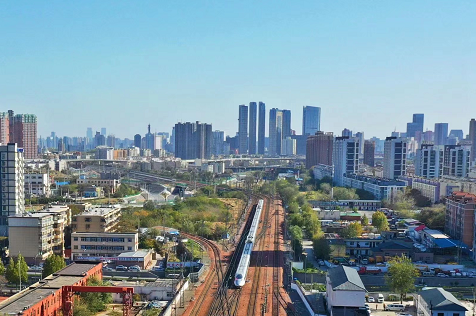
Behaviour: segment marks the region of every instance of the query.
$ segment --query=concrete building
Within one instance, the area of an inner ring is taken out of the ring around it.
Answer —
[[[7,236],[8,232],[8,217],[17,215],[25,212],[24,199],[24,153],[22,148],[18,148],[16,143],[10,143],[7,145],[0,145],[0,161],[1,167],[0,171],[1,179],[0,188],[2,193],[0,201],[1,208],[0,223],[0,235]]]
[[[251,155],[257,154],[257,106],[256,102],[250,102],[249,107],[249,134],[248,149],[249,147],[248,153]]]
[[[444,156],[443,163],[444,161],[443,170],[443,175],[447,176],[462,177],[467,177],[470,170],[470,148],[465,146],[455,145],[445,145],[444,148]]]
[[[24,152],[24,159],[36,159],[38,152],[37,120],[36,115],[32,114],[20,114],[14,115],[13,111],[9,110],[8,112],[9,120],[9,131],[10,135],[8,143],[16,143],[18,147],[23,148]]]
[[[286,156],[295,156],[296,154],[296,139],[294,139],[288,136],[287,138],[283,140],[283,145],[282,154]]]
[[[79,260],[84,260],[85,257],[116,257],[125,252],[136,252],[138,249],[138,233],[99,233],[73,232],[71,235],[71,248],[72,258],[74,261]],[[82,258],[78,259],[78,257],[84,257]]]
[[[424,124],[424,114],[413,114],[413,119],[411,123],[407,123],[407,126],[406,137],[413,137],[417,138],[418,136],[416,135],[420,134],[420,136],[423,132]]]
[[[471,164],[474,164],[474,162],[476,159],[476,121],[473,117],[470,121],[469,128],[469,139],[471,142],[471,153],[470,160]]]
[[[313,170],[314,178],[318,180],[320,180],[324,178],[329,178],[333,179],[334,177],[334,166],[332,165],[320,164],[316,164],[318,165],[314,165],[312,169]]]
[[[259,116],[258,117],[258,144],[257,153],[261,155],[265,155],[265,124],[266,118],[265,120],[266,112],[266,108],[265,103],[261,102],[259,102],[258,108],[258,112]]]
[[[417,315],[428,316],[465,316],[468,309],[449,292],[441,288],[430,288],[419,292],[414,299],[414,304],[416,311]]]
[[[355,138],[358,140],[359,146],[359,156],[362,157],[363,157],[364,151],[364,145],[365,141],[364,136],[364,132],[358,132],[355,134]]]
[[[442,186],[440,182],[436,179],[430,179],[415,177],[403,176],[405,177],[399,177],[398,180],[404,181],[406,185],[412,188],[412,189],[416,189],[420,191],[422,195],[428,198],[433,203],[438,203],[442,197],[446,197],[446,193],[442,195]]]
[[[359,145],[358,140],[354,138],[349,138],[347,135],[342,137],[336,137],[334,141],[332,158],[334,167],[334,181],[337,186],[344,186],[344,179],[345,175],[349,175],[358,173],[359,167]]]
[[[368,166],[373,167],[375,166],[375,142],[366,140],[364,144],[363,163]]]
[[[113,285],[123,287],[130,287],[134,288],[134,294],[140,295],[142,301],[170,301],[174,297],[174,293],[178,292],[184,280],[170,279],[158,279],[154,282],[150,282],[124,281]],[[122,298],[120,294],[113,294],[113,301],[115,302],[122,303]]]
[[[444,155],[444,146],[438,146],[430,144],[422,144],[420,150],[419,148],[416,152],[414,167],[415,165],[415,175],[419,177],[430,179],[438,178],[443,175]]]
[[[345,266],[339,266],[329,270],[326,276],[326,290],[327,306],[330,316],[349,315],[354,315],[353,311],[357,311],[362,308],[363,308],[366,300],[365,298],[367,291],[360,277],[355,269]]]
[[[247,154],[248,152],[248,106],[244,105],[240,105],[239,108],[239,118],[238,120],[239,124],[238,128],[239,148],[239,154]]]
[[[434,144],[437,145],[447,145],[448,133],[448,123],[435,123],[434,136]]]
[[[288,110],[281,110],[274,108],[270,110],[269,121],[269,145],[268,154],[272,156],[282,155],[282,143],[285,138],[291,135],[291,112]]]
[[[216,157],[217,157],[221,155],[227,154],[229,154],[225,152],[225,145],[224,147],[225,141],[225,132],[223,131],[215,130],[217,131],[213,131],[212,154]]]
[[[113,160],[114,158],[114,148],[112,147],[98,146],[96,149],[97,159]]]
[[[403,139],[395,137],[387,137],[385,141],[384,150],[384,163],[383,161],[384,169],[384,178],[395,179],[406,174],[406,164],[407,146],[407,142]]]
[[[192,123],[188,122],[184,123],[177,123],[174,128],[175,138],[175,157],[183,159],[210,159],[212,154],[212,144],[213,140],[212,125],[210,124],[202,123],[198,122]]]
[[[114,179],[92,178],[88,177],[85,175],[81,175],[76,181],[77,184],[94,186],[99,187],[108,187],[111,189],[111,193],[115,193],[115,192],[120,185],[121,183],[120,179]]]
[[[10,125],[9,120],[9,116],[7,112],[0,112],[0,144],[6,144],[10,142],[10,131],[9,129]]]
[[[44,260],[53,253],[53,245],[55,237],[53,226],[54,222],[53,215],[46,213],[24,213],[23,215],[19,214],[8,217],[9,241],[9,246],[10,256],[16,257],[20,253],[25,257],[25,261],[29,264],[33,264],[38,263]]]
[[[134,134],[134,147],[136,147],[140,149],[141,147],[142,140],[142,136],[140,134],[136,134],[135,136]]]
[[[474,242],[474,229],[475,221],[476,199],[476,195],[463,192],[453,192],[446,200],[445,232],[451,236],[454,239],[461,241],[470,247],[472,247]]]
[[[369,192],[373,194],[377,200],[387,200],[392,201],[395,196],[396,196],[398,191],[403,192],[406,186],[405,182],[391,179],[387,179],[371,177],[359,175],[347,175],[343,177],[343,186],[358,189],[362,189]]]
[[[73,232],[87,232],[91,233],[114,232],[119,222],[121,214],[120,206],[114,205],[105,205],[107,206],[95,207],[91,208],[82,213],[77,215],[72,218],[72,228]]]
[[[325,133],[321,131],[317,131],[315,135],[308,136],[306,143],[306,168],[310,168],[313,166],[320,164],[328,165],[332,165],[333,142],[334,140],[333,133]]]
[[[304,106],[303,109],[303,116],[302,135],[315,135],[319,130],[320,132],[321,109],[320,107],[308,106]]]
[[[39,214],[48,214],[53,216],[53,230],[54,236],[52,244],[52,252],[63,257],[65,254],[66,240],[70,241],[71,227],[71,209],[67,205],[53,204],[54,205],[49,205],[43,209],[35,212]]]
[[[46,174],[32,173],[24,174],[24,185],[25,197],[35,196],[38,197],[47,197],[51,196],[51,184],[50,177]]]

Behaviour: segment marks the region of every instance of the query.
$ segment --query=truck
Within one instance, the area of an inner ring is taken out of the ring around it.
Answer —
[[[361,268],[357,271],[359,275],[369,274],[379,274],[383,271],[380,268],[376,267],[359,267]]]

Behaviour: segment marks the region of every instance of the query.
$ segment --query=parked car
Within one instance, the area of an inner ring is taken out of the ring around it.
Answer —
[[[117,267],[116,265],[116,270],[119,271],[127,271],[127,267],[123,265],[118,265]]]
[[[403,304],[388,304],[387,306],[386,304],[385,310],[388,311],[402,311],[400,312],[404,311],[405,308]]]
[[[368,302],[370,303],[374,303],[375,302],[375,298],[371,296],[368,297]]]
[[[325,266],[325,264],[323,260],[318,260],[318,265],[321,266]]]
[[[449,277],[445,274],[443,273],[439,273],[438,272],[437,277],[444,277],[442,278],[447,277]]]
[[[366,304],[364,305],[366,310],[370,311],[370,307],[369,304]]]
[[[103,270],[106,271],[114,271],[114,269],[110,267],[103,267]]]
[[[383,303],[384,302],[384,298],[383,294],[379,293],[378,296],[377,302],[379,303]]]
[[[139,269],[135,267],[130,267],[128,271],[131,272],[140,272],[140,269]]]

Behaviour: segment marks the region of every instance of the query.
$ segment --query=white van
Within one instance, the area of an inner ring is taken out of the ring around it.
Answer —
[[[388,311],[400,311],[400,312],[404,311],[405,308],[404,305],[400,304],[388,304],[387,306],[386,304],[385,310]]]
[[[378,296],[377,302],[379,303],[383,303],[384,302],[384,298],[383,294],[379,293]]]

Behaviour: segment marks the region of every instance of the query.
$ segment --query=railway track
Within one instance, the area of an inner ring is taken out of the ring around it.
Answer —
[[[280,257],[279,244],[279,212],[277,207],[274,207],[274,215],[273,213],[275,227],[273,247],[273,284],[272,307],[272,316],[279,316],[280,307],[279,302],[280,287],[279,278]],[[272,202],[275,203],[275,201]]]

